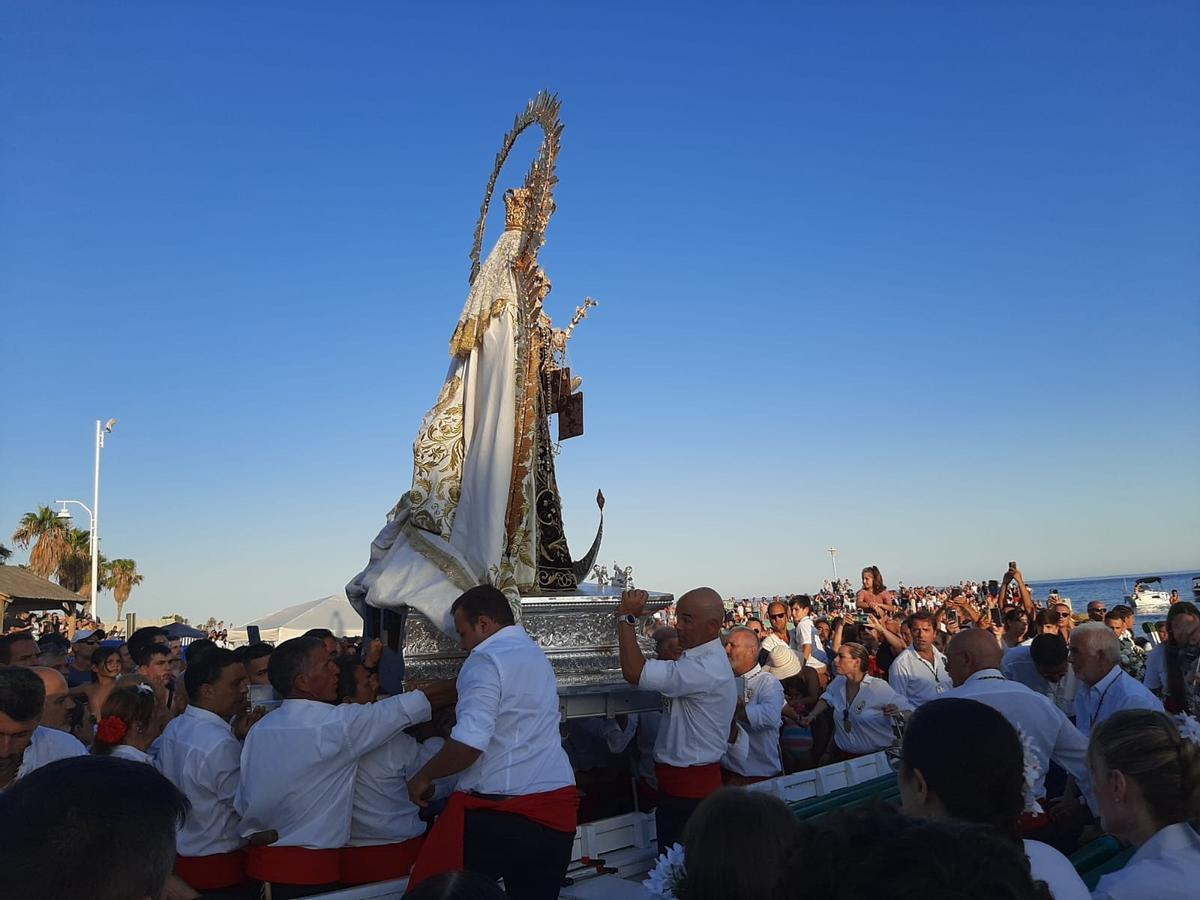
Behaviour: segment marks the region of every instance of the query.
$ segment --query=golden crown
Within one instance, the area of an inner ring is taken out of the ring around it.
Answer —
[[[540,209],[535,209],[536,203],[533,190],[523,187],[507,190],[503,196],[506,208],[506,230],[512,230],[544,234],[555,208],[553,198],[547,195]]]

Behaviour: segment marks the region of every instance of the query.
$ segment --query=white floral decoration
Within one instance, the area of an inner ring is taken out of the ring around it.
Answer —
[[[153,694],[153,688],[148,684],[143,682],[136,685],[136,689],[139,694]]]
[[[1042,813],[1043,809],[1037,801],[1034,790],[1041,776],[1042,768],[1034,747],[1033,741],[1023,730],[1018,727],[1017,731],[1022,744],[1024,760],[1023,771],[1023,788],[1024,812],[1036,814]]]
[[[683,883],[685,873],[684,848],[677,842],[657,858],[656,864],[642,883],[655,897],[665,900],[674,900],[677,896],[677,892]]]
[[[1200,744],[1200,722],[1193,716],[1186,714],[1176,714],[1174,719],[1182,738]]]

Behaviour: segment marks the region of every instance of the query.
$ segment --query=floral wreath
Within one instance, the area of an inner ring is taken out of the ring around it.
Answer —
[[[96,737],[103,742],[110,744],[119,744],[128,732],[128,726],[120,717],[111,715],[102,719],[98,724],[96,731]]]

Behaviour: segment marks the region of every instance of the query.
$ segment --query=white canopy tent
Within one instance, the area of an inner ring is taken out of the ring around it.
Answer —
[[[344,595],[332,595],[288,607],[260,618],[247,624],[259,626],[261,640],[276,644],[301,635],[312,628],[328,628],[334,635],[346,637],[357,637],[362,635],[362,620]],[[228,630],[228,643],[233,646],[239,646],[248,642],[247,629],[243,627]]]

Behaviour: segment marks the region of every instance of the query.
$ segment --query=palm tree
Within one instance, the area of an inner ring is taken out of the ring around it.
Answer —
[[[90,597],[90,574],[91,550],[90,531],[70,527],[67,536],[67,551],[60,562],[57,574],[59,584],[65,588],[86,597]],[[89,587],[88,592],[83,590],[84,586]]]
[[[24,550],[33,544],[29,562],[29,569],[42,577],[47,578],[58,572],[61,563],[69,548],[68,526],[50,506],[39,506],[36,512],[29,512],[22,516],[18,529],[12,535],[13,541]]]
[[[123,617],[123,608],[128,599],[133,587],[142,583],[143,577],[136,569],[136,562],[131,559],[116,559],[106,563],[104,579],[112,590],[117,609],[116,619],[119,624]]]

